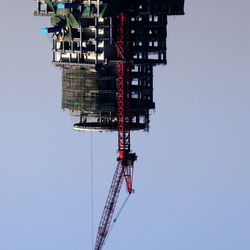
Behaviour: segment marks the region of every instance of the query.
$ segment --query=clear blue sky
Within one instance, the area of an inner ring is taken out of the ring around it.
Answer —
[[[168,35],[168,67],[156,67],[154,75],[154,97],[157,107],[151,118],[150,133],[132,133],[132,149],[138,154],[138,160],[135,164],[135,192],[113,231],[105,247],[106,250],[250,250],[250,86],[250,31],[249,0],[208,1],[192,0],[186,2],[186,16],[169,18]],[[0,102],[1,121],[0,128],[0,250],[91,250],[90,159],[90,133],[78,133],[72,130],[73,122],[67,112],[61,111],[61,71],[51,65],[51,43],[45,36],[40,34],[40,28],[48,25],[48,18],[36,18],[32,16],[35,5],[32,1],[5,1],[2,5],[1,21]],[[116,163],[117,134],[94,134],[95,215],[94,220],[96,230]],[[125,198],[125,192],[123,188],[120,202]]]

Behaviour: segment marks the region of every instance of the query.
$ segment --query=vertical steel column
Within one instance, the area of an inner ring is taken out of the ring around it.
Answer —
[[[120,153],[120,159],[124,158],[124,155],[130,151],[130,115],[129,104],[130,98],[129,83],[130,85],[129,76],[130,69],[129,64],[129,18],[122,12],[117,18],[117,44],[119,48],[117,51],[117,56],[121,61],[126,60],[123,62],[119,62],[115,65],[117,65],[117,71],[118,93],[118,149]]]
[[[122,12],[117,18],[117,46],[118,44],[117,55],[118,59],[121,59],[117,63],[117,68],[118,108],[117,116],[118,122],[118,146],[119,156],[118,161],[120,161],[123,168],[125,181],[126,182],[127,190],[130,194],[132,191],[133,165],[136,158],[135,154],[130,154],[130,39],[130,16]]]

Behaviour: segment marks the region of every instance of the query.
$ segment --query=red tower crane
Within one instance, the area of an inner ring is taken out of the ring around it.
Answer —
[[[117,158],[118,164],[116,168],[105,205],[104,209],[98,229],[94,250],[100,250],[105,242],[116,205],[123,181],[125,179],[127,191],[130,195],[133,191],[132,187],[134,162],[137,158],[136,154],[130,152],[130,78],[129,74],[130,70],[129,47],[129,37],[130,31],[129,27],[130,21],[128,14],[122,13],[117,17],[117,57],[118,59],[116,63],[117,71],[118,99],[118,110],[117,114],[118,128],[118,147],[119,157]]]

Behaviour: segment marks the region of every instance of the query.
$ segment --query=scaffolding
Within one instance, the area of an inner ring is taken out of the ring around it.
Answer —
[[[117,97],[116,74],[114,65],[112,66],[107,66],[99,70],[79,69],[62,69],[62,109],[68,109],[74,117],[78,117],[79,122],[74,125],[74,129],[81,130],[115,131],[117,130]],[[153,97],[152,88],[146,81],[140,81],[135,85],[131,86],[132,93],[130,98],[131,124],[131,130],[148,130],[149,124],[149,110],[155,107],[152,97]],[[137,77],[135,72],[135,75],[132,79]]]

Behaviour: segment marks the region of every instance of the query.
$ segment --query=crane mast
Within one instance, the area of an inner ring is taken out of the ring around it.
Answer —
[[[130,148],[130,78],[129,37],[129,26],[130,20],[127,13],[121,13],[117,18],[117,32],[116,36],[117,50],[117,60],[116,64],[117,72],[118,104],[117,120],[118,122],[118,147],[119,157],[117,158],[118,164],[115,171],[109,192],[98,229],[95,246],[94,250],[100,250],[105,242],[116,205],[122,184],[125,178],[126,188],[130,195],[132,192],[133,170],[134,162],[137,158],[135,153],[131,153]]]

